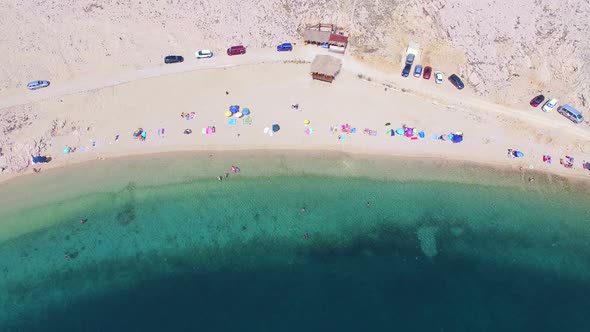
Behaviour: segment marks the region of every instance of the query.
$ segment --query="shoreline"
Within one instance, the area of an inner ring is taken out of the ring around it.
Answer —
[[[417,154],[384,154],[380,151],[362,151],[342,149],[338,150],[333,149],[315,148],[300,149],[293,147],[283,147],[279,149],[251,148],[231,149],[200,149],[146,152],[135,154],[122,154],[88,160],[81,160],[45,169],[46,173],[37,174],[28,172],[0,181],[0,188],[19,185],[22,180],[34,181],[48,173],[51,177],[62,175],[74,170],[79,171],[90,166],[98,168],[107,168],[118,164],[123,166],[148,161],[182,160],[187,159],[200,162],[210,158],[217,161],[240,164],[240,160],[244,160],[248,163],[266,159],[283,158],[293,162],[298,160],[302,163],[289,164],[295,175],[305,174],[319,176],[368,178],[372,180],[398,181],[429,181],[445,183],[469,184],[499,187],[530,188],[557,186],[556,190],[562,190],[565,185],[570,192],[590,193],[585,187],[590,183],[590,179],[582,175],[574,174],[559,174],[543,169],[532,169],[490,161],[485,162],[453,158],[441,159],[437,156],[428,156]],[[369,165],[376,171],[385,171],[385,174],[367,172],[367,170],[355,169],[348,173],[336,168],[331,171],[327,166],[348,161]],[[239,176],[289,176],[288,171],[276,171],[271,164],[267,169],[255,167],[255,171],[251,168]],[[192,173],[192,178],[199,180],[214,179],[214,174],[210,169],[200,173]],[[322,158],[318,165],[307,166],[313,158]],[[431,173],[420,172],[426,169],[436,171]],[[535,181],[527,181],[531,177],[535,177]],[[491,177],[481,177],[482,173]],[[391,170],[404,171],[395,173]]]
[[[229,155],[233,153],[245,153],[263,155],[267,154],[276,155],[285,155],[291,153],[303,155],[309,153],[329,154],[333,157],[350,157],[357,160],[374,161],[386,161],[397,162],[406,161],[415,163],[420,162],[433,165],[437,163],[448,164],[445,168],[453,167],[482,168],[491,171],[497,171],[525,177],[530,176],[563,179],[582,184],[590,184],[590,178],[581,172],[572,173],[572,169],[564,169],[559,171],[531,167],[522,162],[516,162],[512,165],[492,160],[471,160],[455,156],[447,156],[419,153],[401,153],[394,151],[384,151],[377,148],[364,150],[349,148],[337,148],[327,145],[325,146],[309,146],[305,148],[290,146],[274,146],[269,148],[253,146],[232,147],[220,146],[197,147],[186,149],[182,148],[170,149],[157,149],[135,153],[116,153],[84,159],[80,159],[43,166],[43,172],[37,174],[33,172],[32,168],[25,171],[0,177],[0,185],[11,184],[22,178],[27,178],[35,176],[42,176],[47,172],[65,172],[69,169],[75,169],[90,165],[95,162],[110,161],[146,160],[152,157],[164,158],[169,156],[176,157],[187,154],[192,154],[202,156],[208,156]],[[458,183],[477,183],[477,181],[458,181]],[[447,182],[442,178],[440,182]],[[437,179],[427,179],[435,181]]]

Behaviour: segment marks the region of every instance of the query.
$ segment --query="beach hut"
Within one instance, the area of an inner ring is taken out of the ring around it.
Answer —
[[[309,29],[304,31],[304,42],[306,43],[319,45],[326,44],[328,43],[330,39],[331,33],[330,31],[321,31]]]
[[[328,55],[316,55],[311,65],[311,74],[313,79],[315,79],[331,83],[339,72],[341,68],[342,64],[341,60],[335,57]]]

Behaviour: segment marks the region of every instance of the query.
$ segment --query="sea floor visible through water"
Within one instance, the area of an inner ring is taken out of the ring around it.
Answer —
[[[528,182],[523,174],[477,166],[414,160],[358,157],[336,153],[268,153],[260,154],[233,153],[162,155],[104,161],[56,170],[0,184],[0,331],[160,331],[164,330],[243,331],[357,331],[362,330],[447,331],[590,331],[590,319],[586,309],[590,295],[590,195],[568,179],[537,176],[540,181]],[[231,165],[240,165],[240,174],[231,173]],[[230,173],[222,182],[215,176]]]

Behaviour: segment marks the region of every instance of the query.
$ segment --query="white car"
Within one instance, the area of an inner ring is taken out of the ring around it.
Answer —
[[[213,54],[210,50],[200,50],[195,53],[195,57],[199,59],[202,58],[210,58],[214,55]]]
[[[27,84],[27,88],[30,90],[35,90],[47,87],[50,85],[50,82],[45,80],[40,80],[38,81],[34,81],[30,82]]]
[[[549,112],[553,110],[556,106],[558,104],[558,100],[556,99],[550,99],[543,105],[542,110],[545,112]]]
[[[435,79],[435,82],[438,84],[442,84],[443,82],[443,73],[439,71],[436,71],[434,75]]]

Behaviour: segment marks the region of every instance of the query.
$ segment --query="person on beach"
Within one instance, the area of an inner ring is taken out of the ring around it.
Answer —
[[[224,94],[229,95],[229,92],[227,91],[224,92],[226,93]]]
[[[239,173],[240,172],[240,168],[237,166],[234,168],[236,169],[236,173]]]
[[[236,166],[233,166],[232,164],[231,169],[232,173],[236,173]]]
[[[41,170],[41,168],[33,168],[33,170],[35,173],[39,173]]]
[[[222,176],[218,176],[217,179],[218,181],[222,181]]]
[[[228,178],[229,177],[229,173],[226,172],[225,174],[225,178]]]

